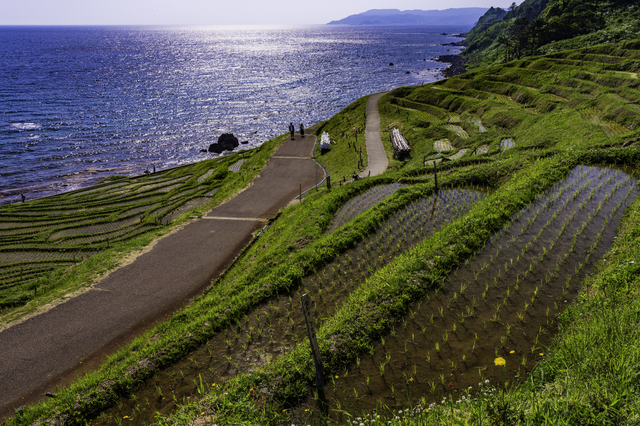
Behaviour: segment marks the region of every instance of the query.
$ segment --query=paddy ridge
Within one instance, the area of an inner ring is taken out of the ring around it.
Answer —
[[[148,332],[72,385],[56,390],[57,397],[24,409],[7,424],[63,419],[68,424],[156,423],[161,424],[310,424],[367,422],[379,415],[389,424],[472,424],[483,419],[501,424],[534,423],[560,417],[569,425],[577,418],[632,424],[637,400],[629,388],[636,359],[633,317],[637,311],[638,213],[638,80],[627,75],[640,70],[640,42],[633,41],[517,60],[422,86],[398,88],[383,96],[378,105],[389,166],[384,174],[347,183],[343,177],[359,167],[365,97],[318,126],[316,133],[328,132],[337,145],[318,159],[342,185],[322,186],[281,211],[223,275],[173,318]],[[299,297],[306,292],[312,299],[326,382],[323,392],[318,392]],[[408,159],[394,159],[386,131],[398,127],[413,149]],[[142,205],[125,205],[108,219],[115,229],[133,225]],[[38,229],[25,217],[0,228],[7,238],[21,238]],[[190,172],[191,198],[202,198],[216,187],[196,180],[213,168],[204,164],[198,173]],[[145,202],[154,205],[162,187],[182,194],[178,176],[167,176],[167,182],[156,182]],[[51,208],[51,214],[34,217],[55,225],[61,212],[73,208]],[[78,229],[98,237],[97,223],[77,223]],[[56,228],[58,240],[80,238],[76,233]],[[603,334],[583,338],[588,328]],[[84,197],[109,196],[96,190]],[[129,190],[116,182],[112,192]],[[624,359],[616,353],[624,341]],[[618,321],[631,325],[626,333]]]

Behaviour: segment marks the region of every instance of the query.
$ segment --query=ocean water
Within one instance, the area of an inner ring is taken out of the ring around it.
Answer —
[[[459,53],[459,48],[443,45],[461,39],[441,33],[455,34],[470,29],[465,27],[355,27],[314,26],[300,27],[0,27],[0,203],[17,202],[22,192],[29,199],[89,186],[112,174],[136,175],[154,167],[158,170],[209,158],[214,155],[199,153],[223,133],[232,133],[249,144],[240,147],[254,147],[287,130],[288,122],[309,125],[328,118],[361,96],[405,85],[417,85],[441,79],[440,71],[448,65],[432,60],[439,55]]]

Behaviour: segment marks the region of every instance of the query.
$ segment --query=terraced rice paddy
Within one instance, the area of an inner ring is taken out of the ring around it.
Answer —
[[[454,155],[448,158],[451,160],[457,160],[463,157],[467,152],[467,150],[466,149],[462,149],[459,151]]]
[[[202,182],[211,176],[215,170],[215,169],[212,168],[198,177],[197,182],[200,183]]]
[[[436,140],[434,143],[434,149],[439,152],[444,152],[453,150],[454,148],[448,139],[442,139],[440,140]]]
[[[505,138],[507,139],[503,139],[500,143],[500,147],[502,152],[511,149],[515,147],[515,141],[511,138]]]
[[[489,152],[490,148],[490,146],[485,144],[486,145],[482,145],[475,150],[475,155],[481,155],[486,154]]]
[[[494,99],[505,104],[515,106],[519,105],[518,102],[517,102],[510,97],[508,96],[497,94],[493,94]]]
[[[440,121],[440,119],[436,116],[432,114],[422,111],[418,111],[418,115],[420,119],[426,122],[431,123],[435,123]]]
[[[397,322],[389,334],[381,336],[379,344],[370,353],[362,355],[355,364],[334,379],[325,391],[334,413],[358,413],[381,407],[402,408],[412,405],[422,397],[437,404],[450,393],[457,399],[470,389],[476,393],[478,383],[487,380],[493,385],[526,379],[526,375],[544,355],[555,331],[556,318],[575,297],[582,279],[591,272],[599,258],[610,248],[623,212],[639,193],[636,180],[620,170],[592,167],[578,167],[563,181],[539,196],[535,202],[517,214],[477,252],[452,272],[439,290],[414,305],[406,316]],[[500,369],[493,364],[497,359],[506,361],[506,377],[501,376]],[[334,415],[336,419],[346,421],[345,417]]]
[[[241,159],[229,167],[229,171],[236,173],[238,173],[243,164],[248,160],[244,159]]]
[[[454,133],[459,137],[463,139],[467,139],[469,138],[469,134],[460,126],[456,125],[445,125],[444,128]]]
[[[103,366],[98,378],[81,379],[82,391],[61,390],[40,413],[30,414],[32,422],[66,415],[91,417],[111,401],[86,401],[84,388],[98,394],[107,386],[117,400],[111,412],[91,421],[102,424],[151,422],[156,412],[171,414],[163,424],[322,424],[313,389],[313,374],[298,297],[310,293],[328,380],[325,390],[331,419],[350,424],[376,407],[383,416],[392,409],[422,406],[431,410],[413,424],[500,423],[503,414],[516,416],[524,424],[550,423],[577,424],[581,413],[600,420],[589,424],[619,424],[636,414],[637,337],[623,328],[636,323],[637,268],[628,260],[637,256],[638,202],[627,212],[614,252],[610,248],[622,214],[638,193],[636,181],[620,170],[581,166],[570,172],[576,164],[627,164],[638,174],[638,85],[621,70],[639,70],[640,42],[633,41],[514,61],[422,86],[397,88],[380,99],[381,128],[399,127],[411,135],[415,155],[401,163],[393,159],[381,182],[432,175],[428,166],[464,149],[479,156],[519,145],[507,154],[449,163],[438,177],[442,188],[455,182],[483,182],[491,191],[486,200],[475,205],[460,221],[446,222],[465,213],[445,191],[390,219],[369,237],[378,220],[432,186],[429,180],[403,189],[353,221],[353,216],[394,190],[390,187],[346,207],[334,231],[323,232],[342,192],[353,187],[314,192],[308,201],[283,212],[227,274],[175,318],[161,326],[142,344],[129,347],[116,367]],[[333,118],[326,126],[352,138],[329,169],[352,170],[358,156],[350,130],[362,126],[364,97]],[[41,233],[60,212],[73,215],[76,207],[51,205],[34,215],[38,222],[8,220],[0,225],[3,237]],[[164,194],[141,191],[139,205],[122,199],[118,222],[147,212],[139,209],[149,203],[156,215],[140,222],[156,226],[155,217],[162,217]],[[455,149],[450,142],[449,117],[456,115],[469,133],[467,140],[455,135]],[[140,187],[128,181],[101,195],[106,200]],[[123,373],[151,363],[136,380],[121,379],[116,371]],[[558,315],[574,301],[570,312],[563,316],[563,333],[556,334]],[[614,282],[622,270],[629,275],[630,290],[625,293],[624,280]],[[105,208],[108,203],[86,206],[86,213]],[[218,174],[212,165],[201,171],[211,172],[204,182]],[[588,315],[586,306],[608,307]],[[77,228],[96,224],[78,219]],[[71,251],[59,262],[73,263]],[[131,382],[140,389],[127,396]],[[165,199],[184,191],[177,187]],[[209,342],[193,352],[196,342]],[[605,252],[606,262],[594,267]],[[466,404],[461,398],[481,397]],[[162,188],[182,183],[166,181]],[[620,127],[607,128],[606,119]],[[458,199],[469,197],[460,189]],[[535,386],[517,384],[525,379]],[[451,405],[439,404],[445,396]]]
[[[94,420],[93,425],[111,424],[126,415],[134,422],[151,421],[158,412],[163,413],[174,409],[176,405],[198,396],[202,388],[210,388],[235,375],[251,372],[285,353],[302,340],[306,334],[303,315],[299,306],[300,297],[304,292],[311,296],[313,314],[319,326],[334,314],[344,299],[375,271],[391,262],[394,257],[400,254],[451,221],[465,214],[473,204],[484,197],[482,192],[464,189],[446,190],[413,203],[387,220],[378,230],[356,246],[341,255],[331,263],[318,270],[315,275],[307,277],[293,293],[272,300],[246,315],[233,326],[216,335],[205,345],[191,354],[182,361],[158,374],[135,393],[133,398],[119,402],[117,406]],[[357,203],[387,194],[400,188],[390,185],[383,187],[377,187],[377,191],[358,198]]]
[[[368,190],[364,193],[353,198],[346,202],[335,215],[332,223],[327,232],[330,233],[337,229],[368,209],[391,196],[399,189],[406,186],[398,183],[376,186]]]
[[[482,133],[486,132],[487,130],[482,124],[481,120],[478,118],[470,118],[469,121],[471,123],[478,128],[478,131]]]
[[[115,243],[129,240],[167,224],[180,215],[209,203],[219,183],[203,184],[213,173],[215,169],[211,168],[200,175],[175,176],[176,171],[157,174],[103,184],[93,188],[24,203],[0,206],[0,279],[0,308],[24,304],[38,292],[46,289],[47,282],[42,278],[48,273],[69,267],[109,248]],[[196,180],[200,185],[194,187],[191,180]]]
[[[594,108],[587,108],[580,111],[581,114],[584,120],[592,124],[600,126],[608,137],[613,137],[624,133],[628,130],[614,122],[609,121],[601,119],[601,112]]]

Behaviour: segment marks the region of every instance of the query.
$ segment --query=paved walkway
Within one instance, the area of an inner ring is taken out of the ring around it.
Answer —
[[[362,177],[373,176],[381,174],[387,169],[388,161],[380,136],[380,117],[378,111],[378,103],[380,98],[387,93],[380,93],[370,97],[367,101],[366,108],[367,117],[366,122],[365,136],[368,159],[368,167],[360,174]]]
[[[132,263],[113,272],[90,290],[44,313],[12,327],[0,333],[0,419],[12,414],[15,407],[41,399],[44,391],[53,391],[56,386],[68,384],[79,375],[100,365],[108,356],[160,321],[166,319],[192,297],[198,294],[232,262],[242,248],[251,240],[253,232],[264,226],[264,222],[298,195],[301,183],[304,191],[315,184],[316,174],[323,177],[323,170],[310,158],[316,136],[309,135],[303,139],[296,133],[296,141],[287,140],[267,163],[264,169],[248,188],[229,201],[215,208],[203,218],[190,223],[181,230],[163,238],[148,252],[140,256]]]

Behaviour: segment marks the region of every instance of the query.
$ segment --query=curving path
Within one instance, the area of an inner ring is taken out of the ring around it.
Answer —
[[[296,135],[296,141],[285,141],[248,188],[229,201],[215,208],[204,217],[159,240],[152,249],[128,265],[116,270],[88,291],[61,304],[46,312],[0,332],[0,420],[14,413],[14,409],[24,404],[42,399],[44,391],[54,391],[56,386],[68,384],[79,375],[96,367],[119,348],[159,322],[167,318],[193,296],[197,295],[232,262],[242,248],[251,240],[253,232],[264,226],[264,222],[273,216],[299,193],[301,183],[304,190],[315,185],[316,173],[323,174],[322,169],[310,158],[316,137],[309,135],[303,139]]]
[[[369,175],[374,176],[381,174],[385,171],[388,165],[388,160],[380,135],[380,118],[378,110],[378,103],[381,97],[387,92],[373,95],[367,100],[366,109],[366,122],[365,137],[368,160],[368,167],[362,172],[361,176],[365,177]]]

